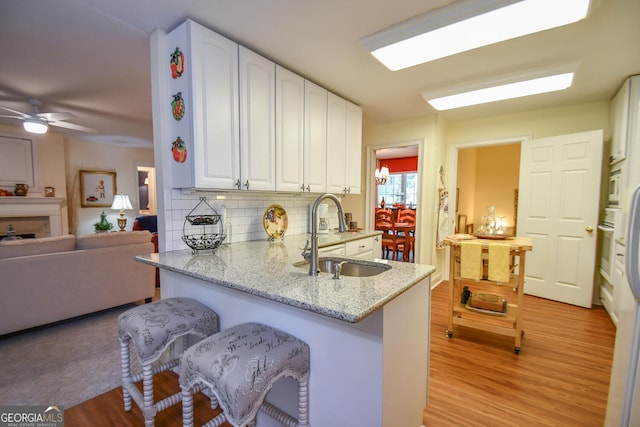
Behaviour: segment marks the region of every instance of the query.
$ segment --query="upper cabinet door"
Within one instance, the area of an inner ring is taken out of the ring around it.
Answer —
[[[192,55],[191,64],[193,107],[194,116],[193,123],[195,151],[195,187],[231,189],[236,188],[240,178],[239,133],[238,55],[238,45],[231,41],[189,20],[191,30],[190,34]]]
[[[609,159],[609,163],[613,164],[626,159],[629,118],[630,86],[630,79],[626,79],[623,85],[612,100],[611,105],[611,121],[612,125],[611,148]]]
[[[241,131],[240,135],[241,149],[241,188],[247,190],[275,190],[275,63],[245,48],[240,46],[240,87]]]
[[[304,192],[304,122],[305,82],[304,78],[276,64],[276,160],[275,164],[276,180],[276,191]]]
[[[327,107],[328,91],[325,89],[309,81],[305,81],[305,102],[304,147],[304,178],[305,192],[322,193],[326,192],[327,152]]]
[[[327,115],[327,191],[331,193],[338,193],[347,194],[347,189],[345,176],[346,164],[346,121],[347,101],[331,93],[328,94]]]
[[[346,159],[348,159],[346,170],[346,182],[347,194],[360,194],[362,190],[361,185],[362,144],[362,108],[347,101],[346,122]]]

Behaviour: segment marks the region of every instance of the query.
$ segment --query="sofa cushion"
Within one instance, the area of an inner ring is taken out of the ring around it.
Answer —
[[[125,245],[151,242],[151,233],[145,230],[143,231],[126,231],[122,232],[102,233],[87,235],[79,235],[76,239],[76,249],[91,249]]]
[[[0,259],[42,254],[59,252],[74,251],[77,238],[73,235],[64,235],[62,236],[50,237],[33,239],[7,240],[0,241]]]

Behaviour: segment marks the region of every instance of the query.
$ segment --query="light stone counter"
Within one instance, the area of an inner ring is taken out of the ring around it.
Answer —
[[[393,268],[376,276],[363,278],[345,277],[335,280],[327,272],[315,277],[308,276],[308,267],[297,267],[293,265],[303,260],[301,253],[307,239],[306,235],[286,236],[284,242],[254,241],[222,246],[213,254],[192,255],[190,250],[140,256],[138,260],[161,268],[161,294],[163,298],[182,296],[199,300],[219,314],[221,330],[243,322],[261,322],[283,330],[305,341],[312,348],[309,387],[309,420],[311,426],[365,426],[388,427],[422,425],[422,414],[427,401],[430,304],[430,275],[435,270],[433,266],[386,261]],[[276,383],[267,396],[269,402],[291,414],[297,414],[297,387],[295,381],[284,377]],[[340,244],[353,240],[375,236],[377,232],[328,234],[319,238],[320,247]],[[257,424],[263,427],[273,427],[281,425],[260,412]]]
[[[391,265],[391,269],[376,276],[368,277],[342,277],[337,281],[328,273],[321,273],[316,277],[308,276],[308,266],[295,266],[303,260],[301,253],[308,235],[286,236],[284,241],[253,241],[220,246],[215,253],[204,251],[195,256],[188,250],[138,256],[139,261],[214,284],[348,322],[356,323],[360,321],[434,272],[434,266],[381,260],[376,261]],[[378,231],[362,232],[332,233],[319,237],[319,247],[325,247],[376,235]]]

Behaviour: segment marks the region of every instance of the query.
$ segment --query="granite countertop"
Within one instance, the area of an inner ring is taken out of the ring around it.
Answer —
[[[285,241],[272,242],[264,240],[236,243],[221,246],[212,254],[209,250],[193,256],[191,249],[136,256],[138,261],[208,282],[215,286],[221,286],[348,322],[354,323],[363,319],[434,272],[436,268],[429,265],[377,260],[393,267],[389,270],[373,277],[342,277],[336,281],[330,273],[321,273],[316,277],[308,276],[308,266],[295,266],[304,260],[301,254],[308,234],[285,236]],[[319,238],[319,247],[325,247],[377,235],[379,230],[341,233],[332,232]]]

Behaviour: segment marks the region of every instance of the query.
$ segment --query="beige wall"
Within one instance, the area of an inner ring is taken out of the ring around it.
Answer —
[[[56,197],[66,198],[65,177],[64,140],[61,134],[53,132],[49,132],[43,135],[30,134],[26,132],[20,126],[12,126],[0,125],[0,133],[16,136],[23,138],[29,138],[36,141],[39,158],[39,171],[41,188],[37,189],[29,189],[28,196],[44,197],[43,188],[47,186],[55,187],[55,193]]]
[[[477,156],[478,150],[474,148],[460,150],[458,154],[457,173],[457,187],[459,191],[457,198],[457,214],[463,214],[467,216],[467,223],[472,224],[475,213],[475,191]],[[459,233],[465,233],[467,230],[460,230]]]
[[[580,132],[604,128],[606,140],[611,133],[609,123],[609,102],[604,102],[591,103],[511,114],[450,123],[448,127],[448,144],[455,144],[474,141],[483,141],[508,138],[515,136],[529,136],[533,138],[539,138]]]
[[[64,140],[61,133],[49,132],[43,135],[36,135],[28,133],[20,126],[14,126],[0,125],[0,133],[25,138],[32,138],[37,144],[40,184],[40,188],[30,188],[26,197],[44,197],[44,186],[55,187],[55,196],[67,199],[65,167],[64,146]],[[66,204],[62,208],[62,220],[63,226],[62,233],[66,235],[69,231],[68,224],[68,212]]]
[[[130,198],[134,210],[126,212],[127,222],[126,230],[130,230],[139,208],[138,191],[137,164],[153,164],[153,148],[130,148],[107,144],[94,143],[75,139],[69,139],[65,141],[66,173],[67,185],[69,196],[70,227],[72,233],[83,234],[90,234],[94,232],[93,224],[99,220],[100,213],[104,210],[110,222],[117,228],[118,211],[113,211],[108,208],[80,208],[79,189],[79,170],[115,171],[117,192],[127,194]]]
[[[446,153],[445,149],[446,123],[436,116],[426,116],[419,118],[389,123],[374,124],[365,122],[363,133],[363,144],[366,156],[371,150],[385,147],[413,145],[420,141],[421,147],[419,154],[419,186],[418,205],[416,262],[435,265],[437,270],[433,278],[434,283],[439,280],[444,262],[443,249],[436,249],[437,225],[438,189],[440,185],[438,172],[440,165],[444,166],[446,175]],[[365,191],[369,193],[370,200],[376,200],[372,188],[373,183],[366,180],[360,207],[358,211],[360,215],[368,216],[370,227],[373,227],[373,207],[365,206]],[[363,171],[370,168],[363,159]]]
[[[490,117],[482,119],[455,122],[448,124],[448,146],[491,145],[493,141],[517,140],[521,137],[540,138],[603,129],[605,134],[601,187],[601,208],[605,205],[608,168],[609,139],[611,134],[610,115],[610,101],[589,103]],[[483,214],[475,210],[474,219]]]
[[[373,215],[372,209],[366,206],[366,192],[370,192],[371,183],[365,179],[368,167],[367,158],[369,150],[390,146],[399,146],[415,140],[424,140],[423,149],[419,156],[421,170],[420,205],[419,223],[421,227],[418,238],[418,262],[435,265],[437,270],[433,278],[434,283],[441,279],[444,266],[444,251],[435,247],[437,232],[437,190],[440,186],[438,171],[440,164],[445,166],[445,186],[449,184],[448,158],[450,145],[495,141],[524,136],[535,138],[567,134],[597,129],[604,129],[605,135],[610,135],[609,112],[609,102],[605,101],[539,110],[449,123],[435,115],[389,123],[369,123],[365,121],[363,132],[363,194],[359,196],[349,196],[345,198],[345,203],[354,216],[360,218]],[[449,219],[452,232],[456,213],[450,212]],[[449,198],[452,206],[455,191]],[[474,212],[473,216],[480,216],[479,212]],[[605,151],[608,145],[605,141]]]
[[[520,144],[507,144],[487,147],[463,149],[458,151],[458,174],[457,187],[460,191],[458,213],[467,215],[467,224],[473,223],[476,230],[480,223],[481,216],[487,214],[486,206],[496,206],[496,217],[505,216],[505,227],[515,227],[515,214],[514,210],[515,196],[514,190],[518,188],[519,182]]]
[[[113,145],[96,143],[73,139],[65,139],[62,134],[51,129],[44,135],[27,134],[20,126],[10,126],[0,125],[0,132],[10,135],[35,138],[38,144],[40,181],[42,186],[55,186],[55,196],[67,199],[63,209],[63,233],[90,234],[94,232],[93,223],[97,222],[102,208],[80,208],[78,172],[81,169],[112,171],[117,173],[117,190],[129,195],[135,210],[127,213],[127,230],[131,230],[133,219],[137,216],[138,202],[138,190],[136,168],[138,164],[154,165],[153,148],[130,148]],[[105,208],[109,221],[117,227],[118,212]],[[28,196],[35,197],[43,197],[41,192],[29,191]]]

